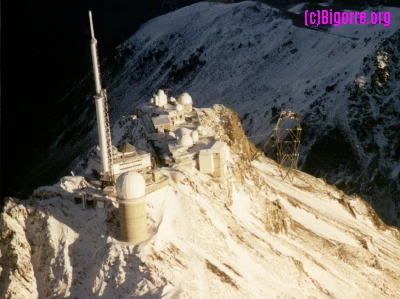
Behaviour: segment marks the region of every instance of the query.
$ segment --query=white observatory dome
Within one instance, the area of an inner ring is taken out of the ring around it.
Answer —
[[[172,103],[176,103],[177,101],[174,97],[170,97],[170,102]]]
[[[197,131],[198,130],[194,130],[191,134],[191,139],[192,137],[193,142],[198,142],[199,140],[199,135]]]
[[[182,136],[186,135],[190,136],[192,132],[193,131],[189,129],[184,127],[182,127],[174,131],[176,136],[179,137],[184,137]]]
[[[145,191],[146,184],[143,176],[137,172],[133,171],[128,172],[123,174],[119,176],[116,182],[117,197],[121,199],[136,199],[145,196],[146,192]]]
[[[176,111],[183,111],[184,108],[183,108],[182,104],[177,104],[176,107]]]
[[[192,146],[193,144],[193,139],[188,135],[183,135],[178,141],[178,145],[183,146]]]
[[[179,95],[178,100],[179,104],[185,105],[189,105],[192,104],[192,100],[191,96],[187,93],[186,92]]]

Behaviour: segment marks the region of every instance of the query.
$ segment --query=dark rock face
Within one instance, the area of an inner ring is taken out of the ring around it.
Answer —
[[[318,177],[327,177],[330,184],[332,184],[336,181],[343,178],[345,174],[353,174],[360,171],[360,166],[357,162],[358,158],[352,148],[351,142],[347,140],[345,135],[341,132],[339,128],[334,128],[325,135],[315,142],[310,151],[303,166],[303,171],[314,174]],[[346,185],[352,183],[347,181]]]

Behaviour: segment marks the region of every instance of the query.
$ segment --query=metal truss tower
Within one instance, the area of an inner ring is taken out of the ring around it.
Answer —
[[[260,149],[252,158],[253,161],[263,152],[267,155],[276,159],[279,165],[279,170],[283,181],[287,178],[292,181],[294,174],[292,170],[297,168],[299,156],[299,152],[301,133],[302,130],[300,124],[297,113],[287,110],[289,111],[281,111],[276,125],[274,130],[266,139],[260,147]]]
[[[278,121],[274,130],[277,161],[279,165],[279,169],[283,180],[287,178],[292,181],[294,176],[293,169],[297,169],[297,167],[299,156],[299,152],[301,133],[302,130],[300,124],[297,113],[296,113],[289,110],[285,111],[281,111]]]

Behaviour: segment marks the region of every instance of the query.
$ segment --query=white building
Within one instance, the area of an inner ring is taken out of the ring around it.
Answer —
[[[151,158],[151,154],[147,152],[128,143],[126,143],[118,150],[113,146],[113,172],[116,177],[123,173],[130,171],[146,172],[151,169],[152,165]],[[101,166],[101,162],[99,154],[99,147],[96,154],[90,157],[90,167],[87,168],[86,172],[87,174],[94,170],[99,173],[102,169]]]
[[[216,141],[213,146],[209,149],[200,150],[199,155],[199,164],[200,172],[204,173],[211,174],[216,177],[222,177],[226,174],[227,170],[227,160],[229,156],[229,149],[228,145],[224,142]]]
[[[154,104],[158,107],[164,107],[162,106],[167,105],[168,101],[167,95],[165,93],[162,89],[160,89],[154,97]]]
[[[130,171],[134,171],[145,172],[151,169],[152,164],[151,159],[151,154],[145,151],[126,142],[119,150],[118,154],[114,156],[113,161],[113,165],[114,175],[117,176],[120,174]]]

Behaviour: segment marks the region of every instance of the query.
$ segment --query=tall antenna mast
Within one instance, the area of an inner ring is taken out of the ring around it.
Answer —
[[[94,35],[94,31],[92,17],[91,11],[89,11],[89,15],[90,25],[91,35],[92,39],[95,39]]]
[[[97,49],[97,41],[94,35],[94,31],[92,17],[91,11],[89,11],[89,16],[91,35],[91,47],[92,59],[94,75],[96,92],[98,95],[101,91],[101,87],[100,72],[98,60]]]
[[[97,122],[102,169],[103,169],[102,178],[103,183],[107,185],[111,184],[113,181],[113,162],[111,136],[109,121],[107,98],[106,90],[101,87],[100,71],[99,67],[97,51],[97,41],[94,36],[94,31],[91,11],[89,11],[89,18],[91,34],[91,40],[90,44],[92,57],[93,68],[95,85],[96,93],[94,97],[96,105]]]

